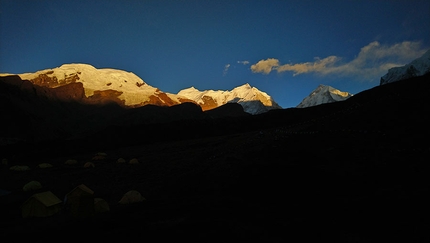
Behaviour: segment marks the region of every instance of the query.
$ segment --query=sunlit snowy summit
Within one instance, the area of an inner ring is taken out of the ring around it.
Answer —
[[[217,90],[217,91],[212,90],[208,90],[200,91],[193,87],[187,89],[181,90],[178,94],[178,96],[185,97],[194,101],[201,106],[203,110],[207,110],[215,108],[228,103],[237,103],[241,104],[244,109],[244,111],[253,114],[257,114],[265,112],[272,109],[280,109],[281,107],[266,93],[261,91],[254,87],[252,87],[247,83],[235,88],[230,91]]]
[[[28,80],[36,85],[51,88],[55,88],[62,87],[67,89],[68,85],[75,90],[77,86],[70,86],[70,84],[81,83],[83,87],[85,96],[85,102],[100,103],[114,102],[126,107],[138,107],[146,105],[171,106],[189,102],[199,105],[204,111],[218,107],[227,103],[235,102],[241,104],[245,112],[252,114],[257,114],[265,112],[271,109],[277,109],[281,108],[269,95],[248,84],[237,87],[230,91],[216,91],[210,90],[200,91],[192,87],[187,89],[182,90],[175,94],[164,92],[148,84],[132,72],[109,68],[96,68],[88,64],[76,63],[78,64],[64,64],[59,67],[37,71],[33,73],[11,74],[0,74],[0,76],[17,75],[24,80]]]
[[[338,90],[330,86],[321,84],[299,103],[296,107],[299,108],[304,108],[318,105],[326,103],[330,103],[345,100],[354,95],[350,93]]]
[[[380,81],[380,85],[381,85],[393,82],[423,75],[430,72],[430,49],[422,55],[422,56],[403,66],[399,67],[395,67],[388,70],[388,73],[381,77]]]

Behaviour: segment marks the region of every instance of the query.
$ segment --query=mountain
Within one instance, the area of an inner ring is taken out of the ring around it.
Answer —
[[[314,106],[326,103],[330,103],[338,101],[341,101],[345,100],[349,98],[354,95],[347,92],[340,91],[330,86],[320,84],[315,90],[314,90],[297,105],[297,108],[303,108],[307,107]]]
[[[230,91],[226,91],[218,90],[217,91],[211,90],[200,91],[193,87],[186,89],[182,90],[178,92],[178,96],[187,98],[194,101],[201,106],[203,110],[209,110],[222,105],[229,103],[238,103],[242,105],[245,111],[251,114],[259,114],[265,112],[272,109],[283,109],[266,93],[261,91],[254,87],[252,87],[247,83],[243,85],[238,87],[237,87]]]
[[[0,169],[0,188],[12,193],[0,196],[0,222],[3,232],[12,236],[22,232],[37,233],[52,239],[51,231],[68,234],[71,230],[96,233],[100,239],[111,238],[112,232],[167,241],[182,239],[194,242],[230,241],[235,242],[253,242],[257,239],[264,242],[412,242],[428,242],[428,201],[430,167],[428,161],[430,155],[428,94],[430,90],[429,74],[374,87],[358,93],[344,101],[328,103],[304,108],[274,109],[261,114],[217,119],[199,119],[200,115],[225,109],[233,112],[241,106],[234,102],[203,112],[196,104],[188,103],[170,107],[149,105],[127,110],[116,104],[93,106],[60,101],[68,97],[83,95],[82,83],[75,83],[76,92],[37,86],[14,75],[0,83],[0,109],[2,113],[1,136],[5,130],[5,122],[22,133],[33,128],[27,126],[27,119],[42,119],[30,107],[18,113],[16,107],[33,104],[35,108],[66,108],[62,114],[40,110],[49,116],[43,121],[55,125],[56,116],[72,119],[78,115],[78,110],[87,110],[93,113],[106,108],[110,112],[118,112],[120,119],[128,112],[136,112],[144,118],[144,112],[151,108],[159,115],[161,110],[174,116],[187,112],[193,119],[151,124],[121,122],[107,126],[102,122],[103,129],[79,139],[68,139],[40,142],[24,142],[0,146],[0,155],[7,160]],[[82,182],[108,203],[111,211],[93,215],[86,219],[72,218],[68,209],[52,217],[28,219],[22,218],[21,207],[33,193],[22,191],[23,184],[35,179],[43,185],[42,191],[51,191],[61,199]],[[129,188],[137,191],[148,200],[140,203],[123,205],[118,203]],[[137,158],[140,164],[118,163],[118,158]],[[30,170],[21,172],[9,170],[16,165],[29,165]],[[77,127],[90,123],[90,118],[70,123]],[[99,151],[107,154],[103,160],[93,158]],[[54,167],[43,169],[39,167],[39,163],[49,163]],[[95,167],[86,169],[83,164],[93,160]],[[75,158],[78,164],[66,165],[64,161]],[[42,100],[35,94],[46,94]],[[95,120],[99,115],[89,113]],[[21,117],[11,122],[14,115]]]
[[[79,102],[88,102],[93,104],[116,103],[127,108],[144,106],[149,104],[161,106],[169,106],[176,105],[188,102],[195,103],[201,106],[203,110],[213,109],[229,102],[235,102],[240,104],[244,107],[245,111],[251,114],[256,114],[273,109],[281,108],[270,96],[247,84],[233,89],[232,91],[199,91],[193,88],[182,90],[177,94],[166,93],[148,84],[132,72],[127,72],[122,70],[107,68],[98,69],[88,64],[66,64],[52,69],[41,70],[34,73],[30,73],[16,74],[23,80],[28,80],[36,85],[49,88],[55,88],[67,85],[73,83],[82,83],[85,97],[80,97]],[[15,74],[0,74],[1,77]]]
[[[422,56],[403,66],[399,67],[389,68],[388,73],[381,77],[380,81],[380,85],[382,85],[393,82],[423,75],[430,72],[430,49],[422,55]]]
[[[73,83],[82,83],[87,101],[92,101],[95,103],[114,102],[120,105],[128,107],[137,107],[149,104],[169,106],[192,101],[183,99],[172,94],[165,93],[156,88],[149,85],[133,73],[120,70],[107,68],[99,69],[87,64],[65,64],[60,67],[38,71],[34,73],[29,73],[17,74],[23,80],[28,80],[36,85],[49,88],[55,88],[67,85]],[[1,74],[0,76],[5,76],[9,74]]]
[[[99,91],[98,96],[86,96],[83,82],[69,82],[59,85],[51,81],[59,80],[52,78],[44,80],[49,80],[50,85],[40,86],[28,80],[22,80],[19,75],[0,76],[0,107],[2,111],[2,126],[0,126],[0,145],[21,142],[33,142],[50,141],[58,139],[66,140],[87,137],[104,130],[107,134],[115,133],[118,127],[136,126],[138,127],[164,123],[165,124],[194,120],[202,120],[209,121],[213,119],[252,115],[247,113],[239,103],[226,104],[204,112],[200,106],[192,102],[186,102],[169,106],[165,105],[149,104],[131,108],[124,105],[124,100],[119,99],[120,92],[111,90]],[[152,100],[156,100],[157,96],[153,96]],[[166,132],[169,128],[163,128]]]

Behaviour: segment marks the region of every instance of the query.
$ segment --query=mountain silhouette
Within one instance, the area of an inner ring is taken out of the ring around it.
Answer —
[[[186,239],[193,241],[251,241],[256,239],[268,242],[282,241],[311,242],[326,240],[333,242],[369,241],[374,242],[399,241],[423,241],[428,239],[428,183],[430,147],[428,126],[430,75],[426,75],[385,84],[358,93],[346,100],[304,108],[275,109],[258,115],[247,115],[235,104],[227,104],[214,110],[204,112],[194,102],[170,107],[147,106],[136,109],[124,109],[116,105],[97,106],[71,102],[54,91],[30,86],[24,81],[11,77],[1,83],[1,103],[7,127],[2,127],[2,134],[23,139],[0,146],[0,154],[9,161],[1,170],[0,181],[3,189],[12,193],[0,197],[2,212],[1,224],[5,233],[30,232],[51,232],[66,233],[73,229],[89,229],[101,239],[109,238],[112,231],[135,236],[156,237],[163,240]],[[50,190],[60,198],[75,187],[83,183],[111,205],[111,212],[82,220],[70,219],[66,212],[46,219],[22,220],[19,206],[31,195],[22,191],[23,182],[39,179],[46,190]],[[54,136],[68,130],[54,123],[65,117],[72,120],[64,124],[74,129],[84,126],[86,132],[74,137],[39,140],[24,139],[37,125],[47,122],[44,132],[55,127]],[[138,191],[147,199],[143,202],[131,205],[118,205],[123,193],[132,189]],[[94,161],[95,168],[84,168],[84,163],[92,159],[97,152],[105,152],[107,156]],[[28,165],[31,171],[19,172],[8,170],[12,165]],[[53,164],[51,169],[38,169],[37,165],[42,162]],[[136,158],[140,164],[118,163],[119,157],[127,161]],[[76,114],[87,114],[78,121],[89,124],[76,123]],[[76,165],[65,164],[66,159],[77,159]],[[66,108],[67,112],[56,114],[58,107]],[[35,99],[36,94],[44,94],[44,99]],[[20,86],[8,85],[12,82],[21,82]],[[53,116],[51,122],[45,115]],[[97,121],[90,126],[90,119]]]

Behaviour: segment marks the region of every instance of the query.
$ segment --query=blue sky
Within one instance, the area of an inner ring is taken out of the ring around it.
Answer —
[[[295,107],[320,84],[329,85],[337,89],[355,94],[378,85],[380,77],[385,74],[390,67],[403,65],[418,57],[430,48],[430,1],[408,0],[339,0],[318,1],[258,0],[180,0],[172,1],[154,0],[150,1],[140,0],[0,0],[0,73],[22,73],[57,67],[67,63],[87,63],[99,68],[114,68],[133,72],[149,84],[165,92],[175,93],[192,86],[200,90],[229,90],[247,83],[267,93],[284,108]]]

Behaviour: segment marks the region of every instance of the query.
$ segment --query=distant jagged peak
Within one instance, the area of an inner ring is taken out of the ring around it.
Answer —
[[[266,93],[261,91],[256,88],[251,86],[248,82],[244,84],[236,87],[231,90],[207,90],[199,91],[193,87],[182,90],[177,93],[178,96],[182,96],[195,101],[197,103],[202,106],[204,110],[208,110],[229,103],[238,103],[242,105],[245,111],[252,114],[256,114],[264,112],[271,109],[278,109],[282,108]]]
[[[249,83],[245,83],[245,84],[238,86],[235,88],[233,89],[252,89],[252,87]]]
[[[314,106],[326,103],[330,103],[345,100],[354,95],[350,93],[338,90],[328,85],[326,85],[321,84],[315,89],[296,106],[298,108],[303,108],[307,107]]]
[[[422,56],[403,66],[390,68],[387,73],[381,77],[380,81],[380,85],[381,85],[402,80],[423,75],[430,72],[430,48]]]

